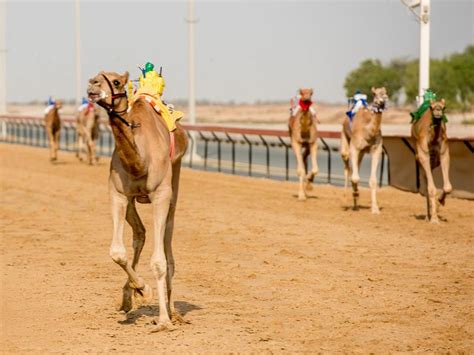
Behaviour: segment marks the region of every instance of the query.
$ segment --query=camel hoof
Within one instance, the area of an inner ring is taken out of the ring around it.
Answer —
[[[305,187],[307,191],[312,191],[313,189],[313,184],[310,182],[308,182]]]
[[[307,197],[305,196],[307,195],[301,194],[298,195],[298,200],[301,201],[306,201]]]
[[[185,320],[177,311],[173,311],[171,315],[171,319],[173,324],[189,324],[192,322]]]
[[[158,322],[157,326],[152,330],[151,329],[151,333],[153,333],[165,331],[173,331],[177,329],[177,327],[169,320],[165,320],[167,321],[162,321]]]
[[[376,215],[380,214],[380,211],[378,207],[373,208],[371,210],[372,214],[378,214]]]
[[[437,218],[431,218],[430,223],[433,224],[439,224],[439,219]]]
[[[144,305],[152,303],[153,299],[153,291],[151,287],[149,285],[145,284],[143,288],[139,289],[134,289],[134,294],[135,302],[136,306]]]

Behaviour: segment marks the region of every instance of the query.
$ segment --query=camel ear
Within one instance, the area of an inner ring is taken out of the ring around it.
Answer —
[[[432,106],[435,102],[433,99],[430,99],[430,105]]]
[[[303,90],[301,87],[299,90],[299,94],[302,95],[303,94]]]
[[[124,81],[124,83],[127,83],[129,79],[129,73],[127,70],[126,73],[125,71],[123,75],[122,73],[122,78]]]
[[[445,106],[445,100],[443,97],[441,100],[442,105]]]
[[[314,92],[312,88],[310,90],[311,95],[313,95]]]
[[[373,88],[372,86],[371,91],[374,95],[376,91],[375,87],[374,86]]]

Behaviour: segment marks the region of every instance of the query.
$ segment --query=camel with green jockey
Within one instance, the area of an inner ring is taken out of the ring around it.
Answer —
[[[154,244],[150,264],[155,277],[158,292],[159,316],[156,331],[173,328],[172,321],[183,321],[173,305],[172,280],[176,268],[172,250],[172,241],[175,213],[178,195],[181,160],[187,148],[187,137],[183,128],[178,123],[175,130],[171,133],[163,117],[143,97],[137,97],[129,111],[126,87],[129,77],[128,71],[122,75],[112,72],[101,72],[89,80],[88,91],[89,100],[102,106],[108,113],[110,124],[115,140],[115,148],[111,159],[109,187],[113,226],[112,241],[110,249],[110,256],[126,273],[128,278],[123,288],[123,296],[121,309],[127,312],[133,308],[137,299],[142,298],[149,300],[152,295],[151,288],[137,272],[137,266],[145,241],[145,228],[137,212],[135,203],[151,203],[153,210],[153,234]],[[123,236],[125,220],[129,223],[133,231],[133,244],[134,254],[131,263],[128,258]]]
[[[449,177],[449,171],[450,159],[449,146],[446,129],[447,118],[444,113],[446,105],[444,99],[437,101],[434,93],[428,89],[424,96],[424,101],[417,112],[411,113],[412,121],[411,135],[415,141],[416,159],[423,169],[426,180],[427,220],[433,223],[439,223],[437,211],[437,203],[444,205],[446,196],[452,191],[452,187]],[[434,182],[432,170],[441,165],[441,171],[443,179],[443,191],[437,200],[437,189]]]

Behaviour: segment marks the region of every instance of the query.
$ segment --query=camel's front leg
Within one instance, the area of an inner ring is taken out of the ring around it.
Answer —
[[[352,179],[353,196],[354,210],[358,210],[358,199],[359,197],[358,184],[360,180],[359,171],[359,164],[361,160],[361,156],[360,158],[361,153],[355,146],[351,145],[350,146],[350,157],[352,169],[352,174],[351,181]]]
[[[344,175],[345,179],[344,188],[344,193],[345,197],[347,195],[347,191],[349,178],[350,173],[351,173],[349,161],[349,142],[346,136],[343,131],[341,134],[341,142],[340,151],[342,159],[344,163]]]
[[[172,194],[171,185],[171,176],[169,176],[168,181],[162,183],[155,192],[149,195],[153,206],[154,232],[154,248],[150,263],[157,283],[159,307],[159,319],[157,331],[162,330],[170,329],[172,325],[168,311],[168,305],[166,285],[167,275],[168,269],[164,243],[166,223]]]
[[[53,161],[55,160],[55,154],[54,139],[54,135],[51,129],[47,128],[46,129],[49,144],[50,156],[50,160]]]
[[[58,131],[54,133],[54,159],[52,160],[57,160],[57,151],[59,150],[60,136],[60,128]]]
[[[376,177],[379,160],[382,153],[382,144],[377,145],[372,152],[371,170],[369,183],[371,191],[371,211],[375,214],[379,214],[380,212],[377,202],[377,196],[376,198],[377,188],[377,177]]]
[[[319,170],[319,168],[317,162],[317,149],[318,151],[317,141],[316,141],[310,145],[311,166],[311,171],[306,175],[307,185],[306,187],[309,191],[312,187],[312,184],[314,180],[314,177],[318,174]]]
[[[443,180],[443,192],[439,199],[440,203],[444,206],[446,197],[452,190],[452,186],[450,182],[449,175],[450,158],[449,151],[449,144],[447,141],[443,141],[441,148],[441,152],[440,163],[442,172]]]
[[[76,157],[81,161],[83,160],[82,156],[82,152],[84,143],[82,134],[77,133],[77,148]]]
[[[123,240],[123,234],[126,212],[128,201],[126,197],[118,192],[116,190],[111,181],[110,184],[110,192],[113,227],[113,233],[112,242],[110,248],[110,255],[114,262],[115,262],[124,269],[128,276],[128,286],[134,289],[143,289],[145,285],[144,281],[136,273],[133,269],[131,263],[128,261],[126,249]],[[121,309],[127,312],[131,309],[131,304],[123,304]]]
[[[428,205],[427,218],[430,218],[430,222],[435,223],[440,223],[437,215],[436,196],[437,191],[434,182],[431,169],[430,162],[429,152],[428,148],[424,149],[420,146],[417,147],[418,159],[420,164],[424,170],[426,178],[427,188],[427,197],[429,201]]]
[[[306,200],[306,194],[304,190],[304,189],[305,168],[302,156],[302,146],[299,142],[292,141],[292,146],[297,162],[297,174],[299,178],[299,186],[298,199],[301,200]]]

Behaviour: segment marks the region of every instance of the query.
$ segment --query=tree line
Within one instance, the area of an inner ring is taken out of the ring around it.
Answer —
[[[403,104],[411,104],[415,102],[418,90],[419,63],[418,59],[409,60],[405,59],[395,59],[386,65],[375,59],[369,59],[364,61],[354,70],[347,75],[344,85],[347,97],[352,96],[357,89],[371,96],[370,90],[372,86],[386,86],[392,102]],[[450,108],[467,111],[474,107],[474,45],[470,45],[461,53],[455,53],[442,59],[430,59],[430,88],[436,92],[439,98],[444,98]]]

